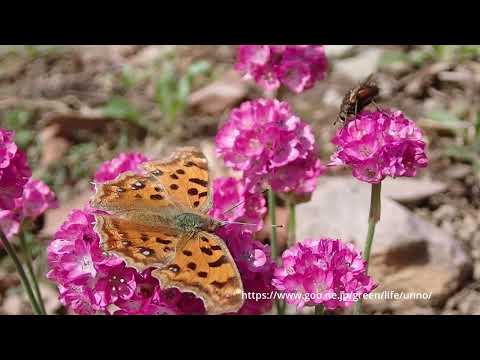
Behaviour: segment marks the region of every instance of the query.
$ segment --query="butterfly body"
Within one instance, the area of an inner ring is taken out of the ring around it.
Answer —
[[[121,257],[131,266],[140,271],[153,267],[152,275],[158,279],[162,289],[175,287],[183,291],[192,292],[203,300],[208,314],[215,314],[238,311],[243,303],[242,293],[243,289],[241,278],[235,263],[224,241],[213,232],[224,223],[210,217],[208,213],[211,207],[211,199],[207,161],[203,154],[193,148],[185,148],[177,151],[169,158],[163,161],[153,161],[142,164],[144,172],[139,174],[129,172],[122,174],[114,180],[101,184],[97,184],[92,206],[104,212],[95,215],[96,220],[95,229],[101,240],[101,245],[105,251]]]
[[[222,224],[219,221],[193,213],[181,213],[175,217],[175,227],[178,229],[187,233],[194,233],[200,231],[206,231],[213,232]]]
[[[374,101],[374,100],[378,95],[380,91],[379,87],[377,85],[373,80],[373,75],[370,75],[366,80],[359,85],[349,90],[343,98],[339,113],[336,122],[341,121],[344,125],[351,118],[349,117],[356,116],[360,112],[367,106]]]

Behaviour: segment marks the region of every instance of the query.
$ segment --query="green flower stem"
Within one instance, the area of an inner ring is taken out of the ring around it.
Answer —
[[[289,247],[293,245],[296,241],[296,206],[294,202],[290,201],[288,201],[289,216],[288,223],[288,241],[287,243]]]
[[[268,191],[268,207],[271,225],[271,254],[272,260],[276,261],[278,256],[277,241],[276,217],[276,206],[275,193],[269,186]]]
[[[30,249],[25,238],[28,234],[21,232],[19,236],[20,240],[20,244],[25,258],[25,262],[27,266],[27,270],[31,281],[33,285],[33,290],[43,315],[46,315],[46,311],[45,307],[39,286],[35,274],[33,267],[33,263]]]
[[[271,256],[273,261],[276,262],[278,255],[277,240],[276,217],[276,205],[275,194],[273,190],[269,186],[268,191],[268,206],[271,225]],[[285,313],[285,308],[279,299],[275,301],[277,312],[277,314],[282,315]]]
[[[17,256],[15,251],[8,240],[6,238],[2,231],[0,231],[0,238],[2,242],[7,253],[12,259],[19,275],[22,283],[29,299],[32,307],[33,312],[37,315],[41,314],[41,310],[34,296],[31,286],[24,270]]]
[[[320,304],[315,306],[315,315],[325,315],[325,309],[323,305]]]
[[[372,184],[371,197],[369,218],[368,223],[368,231],[364,249],[363,256],[366,262],[366,271],[368,271],[368,268],[370,256],[375,230],[376,225],[380,219],[381,213],[381,183],[377,184]],[[354,312],[355,315],[360,315],[362,312],[362,304],[361,300],[358,300],[355,305]]]

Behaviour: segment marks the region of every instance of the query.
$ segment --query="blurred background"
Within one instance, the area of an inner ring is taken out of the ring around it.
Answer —
[[[71,209],[83,207],[92,195],[90,181],[99,164],[127,150],[140,150],[153,158],[162,157],[178,146],[193,145],[200,147],[210,160],[214,177],[229,174],[222,161],[215,158],[213,140],[221,123],[227,119],[230,110],[244,101],[262,96],[260,88],[244,80],[232,69],[235,62],[235,45],[117,46],[0,46],[0,127],[16,131],[16,143],[27,152],[33,176],[46,182],[57,194],[61,207],[49,211],[38,225],[34,244],[35,268],[43,281],[41,285],[49,314],[66,313],[58,302],[56,287],[45,279],[46,266],[45,251],[46,246]],[[286,94],[285,98],[300,117],[312,125],[321,151],[320,156],[325,164],[334,150],[330,141],[336,129],[333,125],[345,92],[373,73],[381,91],[378,101],[380,106],[400,109],[417,122],[426,134],[430,165],[415,178],[385,181],[382,217],[373,246],[371,273],[380,285],[379,290],[432,294],[429,299],[403,300],[371,300],[366,305],[367,312],[377,314],[480,314],[480,61],[480,46],[376,46],[326,45],[329,73],[326,79],[301,95]],[[347,170],[335,170],[322,177],[312,201],[298,207],[297,239],[322,236],[339,237],[361,247],[366,229],[369,187],[351,179]],[[0,314],[27,314],[30,309],[10,260],[0,248]],[[278,221],[286,224],[286,212],[279,202]],[[269,241],[268,230],[257,235],[265,242]],[[285,244],[286,234],[281,231],[280,241]]]

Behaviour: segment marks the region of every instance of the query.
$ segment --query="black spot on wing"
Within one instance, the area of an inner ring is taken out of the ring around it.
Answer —
[[[200,248],[202,252],[210,256],[211,255],[213,254],[212,250],[210,248],[206,247],[202,247]]]
[[[208,262],[209,267],[214,267],[212,268],[219,267],[224,264],[228,262],[226,257],[223,255],[217,260],[213,262],[209,263]]]
[[[208,182],[204,180],[197,178],[190,178],[189,181],[196,184],[206,188],[208,187]]]

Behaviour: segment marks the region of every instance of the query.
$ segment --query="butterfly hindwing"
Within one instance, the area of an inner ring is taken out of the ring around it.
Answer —
[[[123,258],[132,266],[141,271],[151,266],[160,267],[169,264],[174,258],[179,236],[175,230],[158,226],[153,226],[134,222],[117,217],[95,214],[96,219],[95,230],[100,235],[100,242],[103,249],[108,252],[112,252]]]
[[[221,238],[213,234],[205,232],[199,232],[185,242],[185,246],[179,248],[172,263],[162,269],[153,270],[152,275],[160,281],[162,287],[176,287],[183,291],[192,292],[203,299],[208,314],[214,314],[225,313],[238,311],[243,304],[242,294],[243,290],[241,279],[235,263],[228,249]]]

